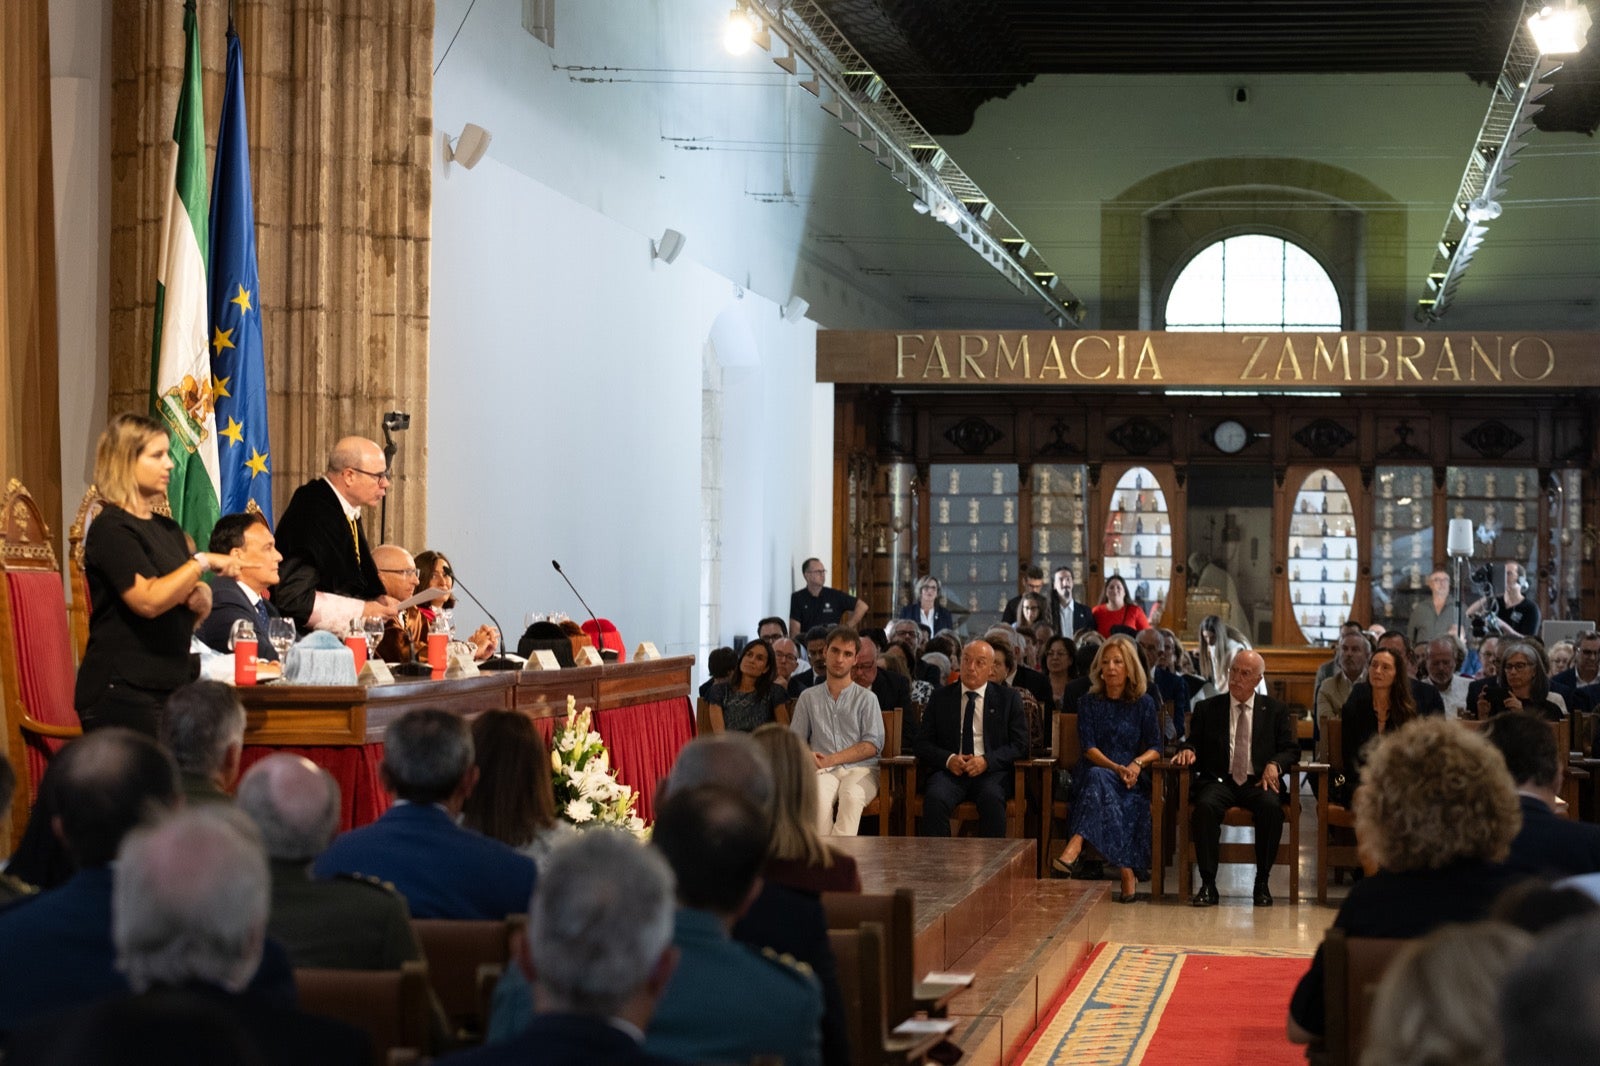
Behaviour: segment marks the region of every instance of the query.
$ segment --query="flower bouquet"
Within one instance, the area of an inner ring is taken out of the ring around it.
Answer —
[[[581,828],[596,825],[615,826],[642,836],[645,830],[644,822],[634,812],[637,797],[632,787],[619,783],[609,763],[609,755],[599,734],[591,730],[592,712],[589,707],[577,712],[575,698],[569,695],[567,699],[567,716],[563,725],[553,733],[551,745],[552,779],[556,812],[559,817]]]

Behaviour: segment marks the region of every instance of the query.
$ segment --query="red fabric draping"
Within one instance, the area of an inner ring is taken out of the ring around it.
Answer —
[[[656,782],[668,774],[680,750],[693,737],[693,711],[686,696],[623,707],[597,713],[597,730],[606,744],[619,781],[634,788],[638,796],[637,811],[647,823],[653,819],[653,799]]]
[[[70,631],[60,574],[52,571],[15,571],[6,574],[12,616],[11,621],[17,643],[20,699],[33,716],[46,724],[75,726],[80,723],[74,707],[75,672]],[[28,752],[29,795],[32,801],[50,755],[59,750],[65,740],[30,737]]]
[[[285,752],[300,755],[328,771],[339,785],[341,796],[340,832],[373,822],[388,809],[392,800],[382,784],[380,770],[384,749],[382,743],[361,746],[339,747],[306,746],[294,747],[246,746],[241,761],[242,771],[273,752]]]

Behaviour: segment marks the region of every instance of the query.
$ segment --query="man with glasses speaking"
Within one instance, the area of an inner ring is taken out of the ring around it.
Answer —
[[[323,629],[343,634],[352,622],[365,616],[394,618],[396,601],[386,593],[362,525],[362,508],[374,506],[385,496],[390,481],[382,449],[373,441],[358,436],[341,439],[329,453],[325,475],[297,488],[280,519],[276,530],[277,546],[284,557],[274,603],[303,629]]]

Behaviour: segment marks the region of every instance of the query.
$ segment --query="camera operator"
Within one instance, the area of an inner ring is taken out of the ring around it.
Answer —
[[[1540,611],[1535,603],[1524,595],[1527,585],[1527,579],[1522,564],[1509,560],[1504,566],[1504,595],[1497,605],[1492,595],[1492,584],[1481,570],[1473,574],[1474,582],[1490,585],[1485,594],[1467,608],[1467,613],[1472,616],[1475,635],[1537,636],[1541,621]]]

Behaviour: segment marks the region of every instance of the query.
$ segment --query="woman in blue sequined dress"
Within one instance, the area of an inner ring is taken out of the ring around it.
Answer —
[[[1141,783],[1142,771],[1161,757],[1156,699],[1147,692],[1148,678],[1133,642],[1123,635],[1113,635],[1101,646],[1090,668],[1091,689],[1078,703],[1078,731],[1083,754],[1075,773],[1074,794],[1068,821],[1069,841],[1055,863],[1056,871],[1070,875],[1085,843],[1093,846],[1109,864],[1120,868],[1121,892],[1117,902],[1130,903],[1136,899],[1137,870],[1149,868],[1151,857],[1151,815],[1148,783]]]

